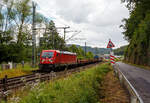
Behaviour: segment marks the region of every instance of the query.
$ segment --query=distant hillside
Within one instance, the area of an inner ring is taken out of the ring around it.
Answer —
[[[115,55],[124,55],[124,52],[127,46],[128,45],[124,46],[121,46],[121,47],[114,50],[113,50]]]
[[[90,51],[94,54],[109,54],[110,50],[111,49],[103,48],[96,48],[95,46],[95,48],[88,46],[86,48],[87,53],[88,52]],[[80,47],[84,50],[85,50],[85,47],[83,46],[77,45],[75,46]],[[66,46],[71,46],[73,44],[69,44]]]

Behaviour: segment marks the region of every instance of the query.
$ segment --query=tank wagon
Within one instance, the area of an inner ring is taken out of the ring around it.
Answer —
[[[58,70],[66,67],[80,66],[96,62],[101,61],[101,60],[96,59],[92,59],[88,60],[90,59],[86,60],[88,59],[82,60],[78,60],[77,58],[77,54],[75,53],[70,52],[66,51],[52,50],[43,50],[41,54],[40,55],[40,60],[39,69],[43,71],[46,71],[44,70],[49,71],[54,70],[54,71],[58,69]]]

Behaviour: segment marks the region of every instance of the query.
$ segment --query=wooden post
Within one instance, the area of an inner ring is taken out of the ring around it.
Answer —
[[[7,76],[6,74],[3,80],[3,83],[4,91],[7,91]]]
[[[8,78],[6,74],[5,77],[3,79],[3,89],[4,87],[3,92],[4,95],[3,96],[5,102],[7,102],[7,95],[5,93],[7,90],[7,78]]]
[[[3,72],[3,64],[1,64],[1,69]]]

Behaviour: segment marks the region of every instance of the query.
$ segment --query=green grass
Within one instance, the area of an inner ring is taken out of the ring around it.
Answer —
[[[32,73],[32,70],[35,70],[39,68],[35,67],[37,68],[33,68],[28,64],[27,63],[24,65],[24,69],[21,64],[18,64],[17,67],[18,68],[16,68],[5,70],[2,71],[1,69],[0,74],[0,78],[4,78],[6,74],[8,77],[9,78],[19,76],[20,76]]]
[[[24,66],[24,69],[20,63],[17,67],[17,69],[20,69],[24,71],[29,71],[30,73],[30,71],[38,69],[38,67],[32,68],[30,64],[26,63]]]
[[[71,76],[64,78],[48,83],[41,83],[35,86],[33,84],[32,89],[31,89],[25,92],[19,92],[21,93],[16,95],[22,99],[18,102],[21,103],[99,103],[100,87],[103,76],[110,70],[110,66],[107,64],[103,64],[92,68],[88,69],[85,71],[79,73],[73,74]],[[16,103],[16,101],[11,101],[12,103]],[[24,93],[26,95],[21,95]]]

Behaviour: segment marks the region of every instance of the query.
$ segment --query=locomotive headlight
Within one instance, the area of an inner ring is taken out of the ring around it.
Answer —
[[[46,60],[42,59],[42,63]]]
[[[53,60],[49,59],[50,62],[53,62]]]

